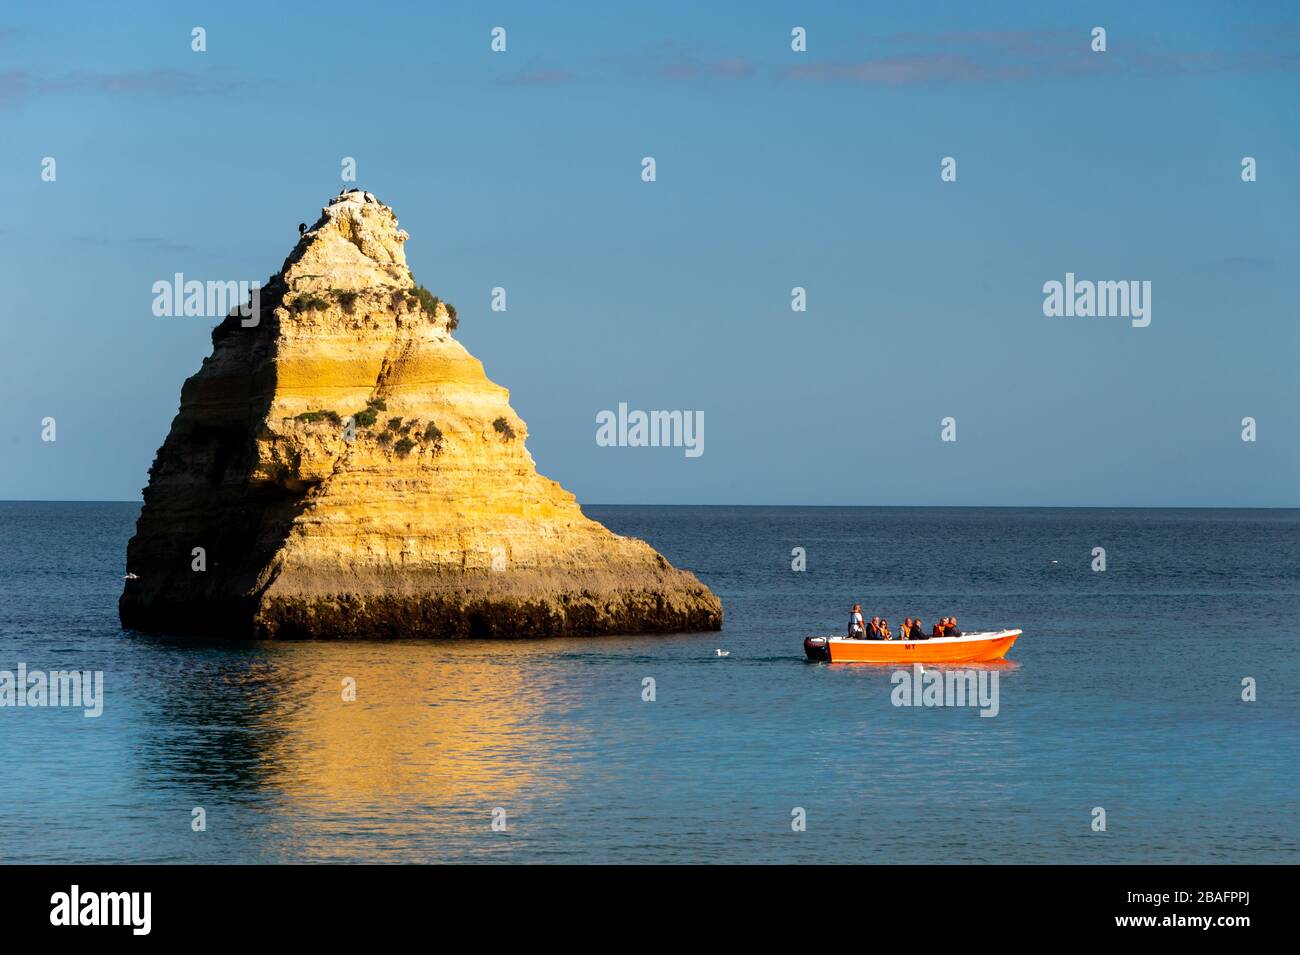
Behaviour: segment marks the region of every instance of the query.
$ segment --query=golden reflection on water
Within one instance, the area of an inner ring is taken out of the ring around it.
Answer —
[[[277,676],[256,680],[277,697],[256,713],[257,735],[264,739],[259,778],[277,797],[276,828],[292,830],[293,854],[317,858],[338,854],[340,835],[358,837],[377,846],[398,847],[403,834],[418,830],[423,837],[446,825],[478,827],[488,836],[494,807],[505,808],[508,821],[526,813],[534,801],[553,802],[564,788],[574,742],[571,724],[562,713],[564,689],[552,686],[548,668],[528,645],[337,644],[305,643],[275,649],[266,664]],[[355,680],[355,702],[343,700],[345,677]]]

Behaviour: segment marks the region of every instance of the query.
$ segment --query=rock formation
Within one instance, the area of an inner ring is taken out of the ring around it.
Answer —
[[[118,607],[123,625],[141,630],[243,637],[353,637],[524,636],[719,629],[723,612],[719,600],[691,574],[677,569],[641,540],[616,535],[583,515],[572,494],[538,473],[525,445],[527,427],[508,405],[508,391],[487,379],[482,366],[454,337],[455,310],[415,284],[405,262],[403,232],[391,209],[369,194],[353,190],[333,199],[261,292],[256,325],[235,311],[213,330],[213,353],[183,386],[179,411],[152,467],[136,532],[128,547],[128,578]]]

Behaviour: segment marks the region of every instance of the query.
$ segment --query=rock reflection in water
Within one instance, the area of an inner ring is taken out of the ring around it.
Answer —
[[[231,821],[251,839],[271,841],[282,859],[317,860],[365,857],[435,861],[443,839],[490,853],[518,835],[514,824],[539,803],[554,804],[564,787],[574,741],[562,714],[567,690],[552,684],[547,656],[555,648],[522,643],[311,642],[250,645],[234,661],[228,655],[194,667],[184,682],[166,680],[160,724],[189,729],[164,741],[145,765],[185,780],[199,802],[235,800]],[[498,806],[506,810],[506,832],[492,831],[492,811]],[[344,680],[355,680],[355,701],[344,701]]]

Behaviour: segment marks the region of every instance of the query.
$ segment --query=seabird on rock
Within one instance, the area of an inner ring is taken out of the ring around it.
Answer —
[[[300,237],[305,234],[305,232],[307,229],[305,223],[300,223],[298,227],[299,229]]]

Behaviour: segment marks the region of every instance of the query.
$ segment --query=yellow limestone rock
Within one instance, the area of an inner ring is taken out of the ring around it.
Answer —
[[[573,495],[538,473],[525,445],[527,427],[508,405],[508,391],[487,379],[481,364],[453,337],[454,311],[415,285],[404,257],[405,234],[389,207],[356,190],[333,199],[263,290],[257,325],[244,328],[237,310],[213,331],[213,353],[182,387],[180,409],[153,466],[135,536],[128,547],[128,576],[119,607],[122,625],[143,630],[262,637],[526,636],[719,629],[723,615],[720,601],[691,574],[677,569],[641,540],[616,535],[583,515]]]

